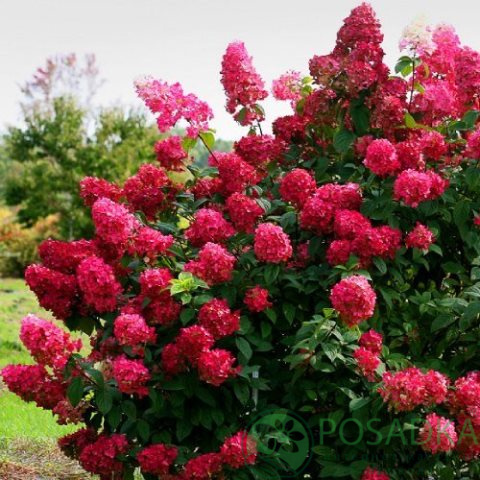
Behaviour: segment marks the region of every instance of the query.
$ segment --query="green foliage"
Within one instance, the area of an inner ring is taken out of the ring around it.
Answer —
[[[53,101],[53,112],[36,111],[26,116],[24,127],[11,127],[4,138],[5,150],[3,163],[8,166],[4,188],[5,200],[8,205],[19,206],[18,217],[23,224],[31,225],[40,218],[58,213],[60,217],[59,225],[62,237],[71,238],[91,233],[91,224],[78,193],[78,183],[84,176],[100,176],[111,180],[122,181],[135,171],[139,165],[154,159],[153,145],[158,136],[154,128],[147,125],[145,117],[132,111],[126,112],[121,109],[102,110],[92,122],[88,116],[92,114],[79,108],[73,99],[58,98]]]

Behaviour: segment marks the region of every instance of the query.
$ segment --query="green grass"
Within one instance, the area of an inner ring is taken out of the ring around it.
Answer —
[[[0,478],[47,480],[85,479],[92,478],[81,472],[77,464],[66,459],[56,447],[56,440],[61,436],[80,428],[76,425],[62,426],[57,424],[51,412],[40,409],[32,403],[26,403],[2,387],[0,382]],[[19,340],[20,321],[25,315],[32,313],[46,319],[52,319],[51,315],[39,307],[35,297],[29,290],[22,279],[0,279],[0,368],[11,363],[32,363],[32,359]]]

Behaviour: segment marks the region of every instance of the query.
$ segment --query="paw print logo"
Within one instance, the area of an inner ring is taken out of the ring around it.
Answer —
[[[262,479],[268,480],[280,477],[285,479],[297,477],[308,465],[311,459],[313,442],[312,433],[303,419],[295,413],[288,410],[281,409],[264,411],[257,415],[250,424],[248,430],[249,435],[255,439],[257,446],[258,453],[257,457],[256,470],[261,469]]]

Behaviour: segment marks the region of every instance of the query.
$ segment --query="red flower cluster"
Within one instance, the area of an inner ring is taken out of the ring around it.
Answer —
[[[178,449],[175,447],[162,444],[153,444],[143,449],[136,455],[142,472],[157,475],[166,475],[177,457],[178,453]]]
[[[263,223],[258,226],[255,231],[254,244],[254,251],[257,258],[261,261],[269,263],[280,263],[289,260],[293,252],[290,240],[288,236],[279,225],[277,226],[271,223]]]
[[[229,307],[227,301],[222,299],[212,299],[201,307],[198,313],[198,320],[199,324],[208,330],[214,338],[216,340],[234,333],[240,328],[240,315],[239,311],[232,312]]]
[[[401,164],[394,146],[387,139],[379,139],[371,142],[367,148],[366,155],[364,162],[365,166],[378,176],[383,177],[395,174],[401,167]]]
[[[202,352],[197,361],[197,366],[200,379],[214,386],[219,386],[225,382],[228,378],[236,376],[241,370],[241,366],[233,367],[233,365],[236,361],[235,357],[228,351],[223,349],[213,349]]]
[[[245,161],[238,155],[235,153],[216,152],[214,156],[210,156],[209,161],[210,165],[218,168],[219,176],[222,183],[221,184],[220,190],[225,197],[237,192],[243,192],[247,186],[254,185],[258,182],[260,178],[255,168]]]
[[[34,401],[39,407],[47,409],[53,409],[57,404],[65,399],[65,395],[66,387],[64,383],[50,376],[44,366],[38,365],[8,365],[2,369],[1,374],[8,389],[27,402]]]
[[[174,239],[172,235],[164,235],[160,232],[150,227],[141,227],[137,232],[137,234],[129,247],[129,254],[135,254],[141,257],[147,257],[153,260],[156,256],[168,254],[168,249],[174,244]]]
[[[150,77],[148,77],[137,80],[135,84],[138,96],[144,101],[146,105],[154,114],[158,114],[157,119],[157,126],[161,132],[165,132],[176,125],[182,118],[189,123],[186,133],[190,137],[195,139],[200,132],[208,130],[208,122],[213,116],[212,112],[208,104],[200,100],[194,94],[185,94],[179,83],[169,85],[168,83],[157,80]]]
[[[134,394],[142,397],[148,395],[148,389],[145,384],[150,380],[150,373],[148,368],[144,365],[142,360],[129,359],[125,356],[115,357],[112,364],[113,372],[113,377],[117,383],[120,392],[128,394]]]
[[[124,464],[116,456],[124,454],[128,451],[129,446],[128,441],[126,436],[122,434],[114,434],[110,435],[102,434],[93,442],[83,447],[79,456],[80,463],[85,470],[92,473],[100,475],[101,480],[112,480],[116,479],[120,480],[123,470]]]
[[[272,307],[273,304],[268,300],[269,292],[267,289],[263,288],[258,285],[247,290],[245,294],[244,300],[243,300],[249,311],[254,312],[260,312],[268,308]]]
[[[286,148],[285,144],[274,137],[267,135],[248,135],[235,142],[234,147],[236,153],[246,162],[256,168],[265,168],[267,164],[274,160],[279,159]]]
[[[405,241],[406,246],[410,248],[417,248],[423,250],[428,250],[430,246],[434,243],[435,237],[432,232],[428,227],[424,225],[417,221],[415,228],[406,236]]]
[[[237,375],[241,367],[232,367],[236,360],[230,352],[222,349],[212,349],[215,339],[214,335],[205,326],[199,325],[194,325],[186,328],[182,328],[174,343],[166,345],[162,352],[162,363],[164,371],[170,375],[183,371],[188,363],[197,368],[200,379],[215,386],[219,386],[229,378]],[[201,324],[207,323],[209,327],[215,330],[215,334],[223,336],[227,330],[231,330],[233,326],[237,327],[238,318],[236,313],[231,313],[224,303],[220,304],[216,301],[215,303],[208,306],[204,311],[199,313],[203,320]],[[230,323],[223,326],[219,323],[226,320]]]
[[[420,429],[419,436],[419,442],[424,450],[433,454],[440,452],[449,452],[454,448],[457,442],[457,434],[455,430],[455,426],[453,422],[434,413],[427,414],[425,425]]]
[[[29,287],[36,295],[41,306],[47,310],[52,311],[56,318],[63,320],[69,317],[77,300],[77,282],[74,276],[61,273],[39,265],[30,265],[25,272],[25,280]]]
[[[376,375],[376,371],[380,364],[380,360],[376,354],[367,349],[363,347],[358,347],[354,352],[354,358],[356,361],[360,371],[365,378],[370,381],[375,381]]]
[[[261,110],[255,108],[258,101],[262,100],[268,96],[267,92],[264,88],[264,83],[260,76],[256,71],[252,63],[252,59],[248,54],[243,42],[233,42],[228,45],[222,61],[221,80],[227,96],[227,103],[226,107],[228,112],[234,114],[239,106],[245,107],[244,112],[240,111],[236,113],[235,117],[238,122],[243,125],[248,125],[257,120],[263,120],[264,116]]]
[[[122,191],[120,187],[101,178],[91,177],[85,177],[80,183],[80,195],[86,206],[91,207],[99,198],[106,198],[111,200],[114,202],[118,202],[122,196]]]
[[[247,233],[253,233],[257,221],[264,213],[263,208],[253,199],[241,193],[234,193],[228,197],[225,204],[231,220],[237,230]]]
[[[205,281],[209,285],[214,285],[220,283],[230,281],[236,260],[235,257],[231,254],[223,247],[217,244],[209,242],[201,249],[198,255],[198,260],[193,260],[185,264],[184,269]]]
[[[176,191],[166,173],[163,169],[150,164],[143,164],[140,168],[137,174],[127,179],[124,185],[124,193],[132,208],[143,212],[147,218],[151,219],[155,218],[156,214],[168,208],[176,192]]]
[[[441,196],[449,184],[448,180],[444,179],[439,175],[432,171],[423,172],[407,169],[402,172],[396,179],[394,183],[394,199],[398,201],[402,201],[407,205],[411,207],[416,207],[421,203],[428,200],[433,200]]]
[[[79,263],[85,258],[98,253],[94,242],[87,240],[81,240],[69,242],[48,239],[42,242],[39,246],[38,252],[44,266],[51,269],[56,270],[63,273],[70,274],[74,273]]]
[[[195,213],[194,219],[190,226],[184,233],[186,239],[194,246],[199,247],[204,245],[209,242],[218,243],[224,243],[236,232],[230,223],[226,221],[222,214],[215,210],[207,208],[202,208]]]
[[[68,333],[57,327],[51,322],[42,319],[33,315],[27,315],[22,321],[20,333],[20,339],[33,357],[38,363],[44,366],[53,367],[58,371],[63,368],[72,353],[81,349],[82,344],[81,340],[73,341]]]
[[[120,345],[133,347],[137,347],[146,343],[155,343],[157,336],[153,327],[149,327],[143,317],[137,314],[122,314],[115,319],[114,324],[114,335]]]
[[[371,468],[372,467],[368,467],[363,473],[361,479],[362,480],[390,480],[390,477],[384,472],[379,471]]]
[[[375,329],[371,329],[366,332],[362,334],[359,340],[359,345],[370,351],[378,356],[382,352],[382,348],[383,336],[379,333],[374,330]]]
[[[122,292],[122,288],[115,276],[113,268],[98,257],[94,256],[85,259],[80,263],[77,269],[77,278],[79,287],[83,295],[83,299],[87,305],[99,312],[112,312],[117,306],[118,302],[118,298]]]
[[[175,135],[159,141],[154,146],[157,159],[161,166],[167,170],[174,171],[181,171],[185,168],[184,161],[188,156],[182,145],[182,137]]]
[[[340,316],[348,326],[353,326],[373,316],[376,302],[376,294],[365,277],[360,275],[353,275],[338,282],[331,290],[330,299],[334,308],[339,312]]]
[[[214,452],[201,455],[188,461],[180,475],[180,480],[210,480],[213,476],[222,472],[223,466],[227,466],[233,469],[238,469],[248,465],[254,464],[257,456],[256,441],[244,431],[241,431],[226,439],[220,449],[219,453]]]
[[[393,408],[396,412],[406,411],[410,411],[419,406],[429,406],[442,403],[446,400],[449,381],[445,376],[438,372],[431,370],[424,374],[418,368],[412,367],[394,373],[386,372],[382,379],[383,385],[379,388],[379,392],[385,402],[389,404],[389,408]]]
[[[284,176],[280,184],[279,192],[283,200],[291,203],[298,208],[302,207],[310,196],[314,193],[316,186],[315,180],[309,172],[300,168],[295,168]]]

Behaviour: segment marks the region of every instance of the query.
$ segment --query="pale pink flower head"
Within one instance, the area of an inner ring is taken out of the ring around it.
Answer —
[[[453,449],[457,442],[457,435],[454,422],[438,415],[434,413],[427,415],[424,426],[420,430],[419,439],[422,449],[433,454],[440,452],[448,452]]]
[[[157,115],[157,126],[161,132],[165,132],[171,129],[182,119],[186,121],[188,125],[186,132],[189,137],[194,138],[201,132],[209,129],[208,121],[213,118],[213,114],[207,103],[199,99],[193,94],[185,94],[180,84],[176,83],[170,85],[166,82],[147,76],[135,81],[136,90],[138,95],[152,112]]]
[[[400,50],[409,50],[415,52],[419,55],[431,53],[435,48],[433,41],[431,27],[428,25],[424,16],[419,16],[406,27],[404,29],[399,44]]]
[[[295,107],[296,102],[302,98],[301,92],[302,84],[302,80],[300,72],[294,71],[290,71],[280,76],[278,79],[273,80],[272,85],[272,94],[277,100],[290,101],[293,107]]]

